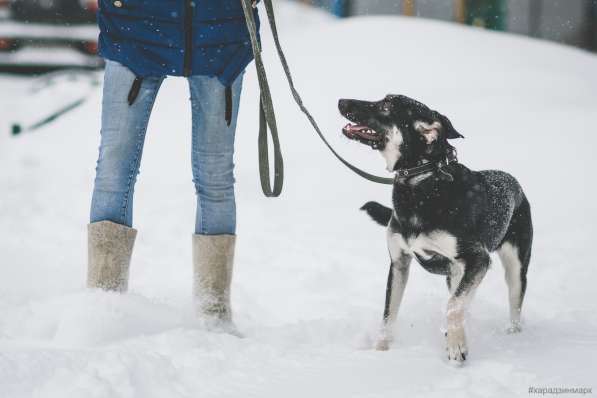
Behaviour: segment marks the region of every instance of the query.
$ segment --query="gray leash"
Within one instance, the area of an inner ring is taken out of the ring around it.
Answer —
[[[261,56],[261,51],[257,36],[257,32],[256,23],[253,12],[252,0],[241,0],[250,37],[256,65],[261,94],[260,107],[260,122],[258,139],[260,180],[263,192],[266,197],[278,197],[282,191],[283,183],[283,160],[280,147],[274,110],[270,91],[265,70]],[[269,158],[268,150],[267,128],[269,126],[273,143],[274,151],[274,187],[272,191],[270,181]]]
[[[259,164],[261,183],[264,194],[268,197],[276,197],[280,195],[283,184],[283,161],[279,143],[277,127],[271,95],[262,58],[260,45],[258,41],[256,25],[252,5],[252,0],[241,0],[250,37],[256,65],[261,93],[260,110],[260,122],[258,143],[259,149]],[[290,88],[296,103],[306,116],[321,139],[338,160],[351,170],[360,176],[372,182],[393,185],[395,179],[382,177],[370,174],[354,166],[338,154],[329,143],[321,131],[315,120],[305,106],[295,87],[287,61],[280,44],[271,0],[263,0],[277,51],[287,78]],[[269,161],[267,137],[267,129],[269,125],[274,148],[274,189],[272,192],[270,182]]]

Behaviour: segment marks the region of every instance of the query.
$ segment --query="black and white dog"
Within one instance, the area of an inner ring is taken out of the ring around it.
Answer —
[[[490,252],[497,251],[504,266],[509,292],[510,332],[520,332],[520,314],[527,283],[526,278],[531,252],[533,230],[529,203],[521,187],[514,177],[502,171],[472,171],[457,162],[454,148],[447,140],[462,137],[454,128],[447,117],[408,97],[397,95],[389,95],[377,102],[344,99],[339,101],[339,109],[342,115],[351,121],[343,130],[344,135],[379,151],[386,161],[387,169],[396,175],[393,190],[393,210],[375,202],[368,202],[362,207],[376,222],[387,227],[387,238],[391,262],[387,285],[382,334],[377,344],[378,350],[387,350],[392,339],[392,326],[395,321],[408,277],[410,263],[413,256],[429,272],[446,276],[450,296],[447,308],[447,349],[448,359],[459,363],[465,360],[468,352],[465,336],[464,321],[466,306],[490,265]]]

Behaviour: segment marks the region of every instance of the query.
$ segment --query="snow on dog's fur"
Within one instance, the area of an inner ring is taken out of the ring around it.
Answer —
[[[450,296],[447,307],[447,330],[446,335],[448,359],[459,363],[464,361],[468,353],[464,327],[464,316],[467,305],[490,265],[490,252],[497,251],[505,268],[509,292],[511,326],[509,330],[515,332],[520,331],[520,313],[527,283],[526,276],[530,258],[533,231],[529,203],[515,178],[502,171],[472,171],[457,162],[446,163],[445,159],[454,149],[448,140],[462,137],[454,128],[448,118],[419,102],[404,96],[390,95],[380,101],[339,100],[339,111],[352,122],[343,128],[343,134],[381,152],[389,171],[413,170],[424,165],[431,166],[420,173],[397,174],[393,190],[393,210],[375,202],[369,202],[362,207],[375,221],[388,228],[387,238],[391,261],[387,285],[383,330],[376,348],[387,350],[392,339],[391,332],[408,278],[410,263],[413,257],[429,272],[446,276]]]

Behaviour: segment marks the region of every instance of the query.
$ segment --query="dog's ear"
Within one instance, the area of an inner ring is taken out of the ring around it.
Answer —
[[[430,145],[438,139],[442,126],[439,121],[435,121],[430,124],[423,121],[417,120],[419,121],[415,121],[414,126],[415,130],[424,138],[427,145]]]
[[[447,139],[464,138],[464,136],[459,133],[453,126],[449,119],[443,115],[438,112],[434,112],[434,119],[439,121],[441,125],[443,133]]]
[[[448,118],[436,111],[432,111],[431,118],[434,122],[429,123],[419,120],[414,123],[415,130],[423,137],[428,145],[436,141],[442,132],[446,139],[464,138],[453,126]]]

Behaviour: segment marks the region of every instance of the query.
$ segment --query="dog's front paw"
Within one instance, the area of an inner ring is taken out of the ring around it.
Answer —
[[[375,346],[375,349],[379,351],[385,351],[389,350],[390,346],[393,341],[393,336],[392,331],[387,329],[386,327],[383,327],[377,339],[377,342]]]
[[[385,351],[389,350],[392,340],[392,339],[384,337],[379,339],[378,340],[376,344],[375,349],[379,351]]]
[[[522,328],[520,322],[518,322],[512,321],[509,326],[506,330],[507,333],[510,334],[514,334],[522,332]]]
[[[466,339],[463,327],[458,329],[450,330],[446,333],[447,353],[449,361],[456,364],[461,364],[465,361],[468,354],[468,349],[466,343]]]

